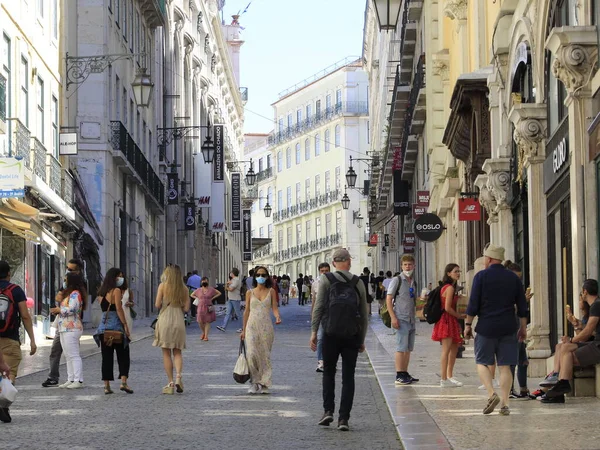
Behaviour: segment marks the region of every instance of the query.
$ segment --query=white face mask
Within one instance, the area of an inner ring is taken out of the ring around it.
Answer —
[[[116,280],[116,285],[117,287],[121,287],[122,286],[124,282],[124,278],[122,277],[118,277]]]
[[[414,271],[412,270],[404,270],[403,272],[405,276],[410,278],[412,275]]]

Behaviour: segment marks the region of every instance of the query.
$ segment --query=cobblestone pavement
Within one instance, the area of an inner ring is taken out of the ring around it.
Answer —
[[[181,395],[161,395],[161,389],[166,383],[160,350],[151,346],[152,339],[144,339],[133,344],[130,384],[136,393],[131,396],[117,390],[119,384],[113,383],[114,395],[104,396],[100,376],[100,355],[94,354],[84,359],[85,389],[67,390],[40,387],[40,374],[18,378],[19,397],[11,410],[13,423],[0,425],[1,449],[43,449],[55,446],[73,449],[243,449],[256,448],[279,449],[397,449],[401,447],[387,407],[366,354],[360,355],[357,370],[355,403],[350,422],[351,432],[339,432],[336,427],[319,427],[316,423],[322,414],[321,375],[315,372],[316,357],[308,348],[310,306],[291,305],[281,308],[283,324],[277,327],[272,359],[274,371],[272,394],[257,396],[247,394],[248,385],[238,385],[231,379],[239,343],[237,330],[239,322],[233,322],[224,334],[213,328],[209,342],[200,342],[198,327],[194,324],[188,328],[188,347],[185,351],[183,377],[185,392]],[[340,379],[338,374],[338,400]]]
[[[461,388],[439,388],[439,360],[440,344],[431,340],[432,325],[417,322],[416,342],[409,369],[411,374],[421,379],[419,383],[409,386],[394,386],[394,370],[392,362],[395,349],[395,339],[390,330],[383,325],[378,315],[373,314],[367,349],[400,434],[405,449],[492,449],[496,450],[513,449],[600,449],[600,431],[594,426],[588,426],[600,422],[600,400],[596,398],[578,398],[568,397],[565,404],[546,405],[534,400],[510,400],[511,416],[501,416],[496,412],[485,417],[481,412],[486,402],[487,392],[476,389],[480,383],[474,362],[472,340],[464,354],[464,358],[457,360],[454,376],[466,385]],[[541,379],[529,379],[529,388],[534,391]]]

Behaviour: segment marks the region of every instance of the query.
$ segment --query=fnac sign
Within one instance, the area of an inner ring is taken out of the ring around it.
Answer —
[[[481,220],[481,206],[479,203],[478,199],[472,198],[461,198],[458,203],[459,207],[459,221],[477,221]]]

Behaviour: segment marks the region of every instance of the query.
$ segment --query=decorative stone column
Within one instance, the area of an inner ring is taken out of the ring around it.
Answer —
[[[467,37],[468,30],[467,26],[468,8],[468,0],[446,0],[444,7],[444,15],[450,19],[456,22],[457,42],[468,42],[468,35]],[[455,61],[459,66],[459,73],[469,73],[469,69],[468,52],[464,52],[463,57],[459,60]]]
[[[529,217],[535,220],[529,220],[529,260],[531,287],[535,294],[530,303],[531,322],[528,334],[529,339],[528,352],[530,359],[529,376],[542,376],[546,371],[546,363],[545,359],[551,355],[551,351],[549,339],[550,325],[549,316],[547,270],[546,262],[548,258],[547,229],[547,223],[545,219],[547,215],[546,200],[543,185],[543,162],[545,158],[544,144],[547,133],[546,128],[546,104],[532,104],[515,104],[509,113],[509,118],[515,127],[513,138],[518,147],[518,168],[521,174],[526,170],[528,186],[528,211]]]
[[[552,66],[553,75],[565,85],[568,95],[565,103],[568,108],[570,161],[571,230],[572,236],[572,254],[573,298],[577,299],[583,280],[589,276],[595,278],[588,268],[588,261],[597,255],[598,242],[595,233],[586,232],[587,227],[581,226],[587,221],[596,223],[595,206],[586,208],[586,192],[594,192],[596,188],[594,178],[586,180],[585,169],[590,167],[587,154],[588,140],[587,128],[589,124],[587,117],[592,117],[592,107],[590,81],[594,74],[598,56],[597,35],[596,26],[575,26],[573,27],[557,27],[552,30],[546,42],[546,49],[552,52],[555,59]],[[587,194],[587,204],[597,201],[596,196]]]

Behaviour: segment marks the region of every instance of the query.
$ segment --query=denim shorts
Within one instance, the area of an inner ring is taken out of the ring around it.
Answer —
[[[516,333],[499,337],[487,337],[480,334],[476,334],[474,347],[476,364],[484,365],[488,366],[496,364],[499,366],[512,365],[518,365],[519,359],[519,344]]]
[[[396,330],[396,352],[409,352],[413,351],[414,347],[415,339],[415,324],[408,321],[398,319],[399,329]]]

